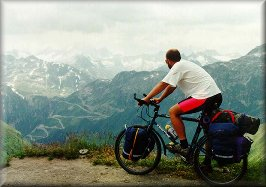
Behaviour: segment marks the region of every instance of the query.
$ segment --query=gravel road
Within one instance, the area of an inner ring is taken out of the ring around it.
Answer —
[[[49,162],[47,158],[29,158],[19,159],[13,158],[10,163],[10,166],[1,170],[2,177],[1,179],[0,186],[71,186],[197,186],[204,185],[203,181],[188,180],[165,174],[158,174],[154,172],[143,176],[137,176],[126,173],[122,168],[97,165],[95,166],[87,159],[64,160],[55,159]]]

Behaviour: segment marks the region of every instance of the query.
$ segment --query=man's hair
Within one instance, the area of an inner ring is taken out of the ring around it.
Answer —
[[[176,49],[169,49],[166,54],[166,58],[172,61],[177,62],[181,60],[181,56],[179,51]]]

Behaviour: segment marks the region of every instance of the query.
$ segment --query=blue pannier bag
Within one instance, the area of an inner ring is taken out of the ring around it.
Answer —
[[[239,130],[237,126],[232,123],[212,123],[209,129],[210,141],[215,161],[216,160],[221,164],[227,164],[234,163],[235,161],[236,138],[238,137]]]
[[[211,123],[209,127],[208,133],[211,135],[218,136],[216,137],[221,137],[225,138],[239,135],[239,127],[232,123]]]
[[[139,159],[143,159],[147,157],[149,154],[154,148],[155,142],[154,140],[149,134],[145,128],[128,127],[125,132],[125,141],[122,154],[124,158],[134,161],[138,161]]]
[[[210,138],[210,142],[214,159],[218,161],[219,164],[230,164],[235,162],[235,141],[237,136],[238,138],[239,134],[239,127],[234,124],[235,120],[233,115],[231,111],[223,110],[225,111],[220,111],[213,116],[215,117],[212,117],[210,125],[208,130],[208,134]],[[222,119],[223,120],[218,120],[220,115],[226,116],[226,115],[230,116]],[[231,118],[231,122],[227,119]]]

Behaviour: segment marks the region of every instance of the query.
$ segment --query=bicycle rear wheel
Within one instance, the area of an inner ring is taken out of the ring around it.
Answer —
[[[207,151],[205,148],[207,143],[207,137],[202,137],[199,142],[200,142],[197,146],[194,153],[194,167],[199,176],[208,183],[212,185],[230,185],[235,183],[241,179],[246,172],[247,168],[247,156],[246,156],[242,159],[240,163],[224,164],[219,163],[212,155],[211,151]]]
[[[123,152],[123,148],[125,140],[125,131],[127,130],[122,130],[117,137],[115,144],[115,155],[118,162],[121,167],[126,171],[131,174],[138,175],[143,175],[148,173],[154,170],[159,163],[161,158],[161,145],[160,141],[157,136],[154,132],[151,132],[151,138],[153,138],[155,142],[155,144],[154,149],[150,153],[145,159],[141,159],[137,161],[135,161],[129,160],[124,158],[122,154]],[[146,127],[140,126],[134,126],[140,128],[144,128]]]

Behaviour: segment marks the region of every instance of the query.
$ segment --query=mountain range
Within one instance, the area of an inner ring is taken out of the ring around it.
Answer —
[[[141,120],[137,116],[137,105],[133,98],[133,93],[137,93],[140,98],[142,93],[146,93],[159,81],[168,73],[163,70],[157,71],[123,71],[115,75],[111,80],[107,79],[98,79],[87,72],[83,74],[77,67],[67,65],[63,66],[58,64],[54,64],[54,68],[47,68],[46,72],[50,72],[49,77],[53,75],[51,70],[73,68],[73,76],[66,76],[73,78],[80,76],[83,82],[79,84],[78,89],[69,95],[51,97],[43,95],[30,94],[25,97],[23,95],[27,89],[24,91],[6,84],[9,81],[3,82],[1,93],[3,100],[3,120],[21,132],[23,136],[32,141],[47,143],[47,142],[62,141],[68,133],[84,131],[97,132],[101,133],[106,132],[116,133],[123,128],[124,124],[141,123]],[[223,103],[221,107],[259,117],[264,121],[264,96],[263,83],[264,79],[263,74],[265,58],[265,44],[252,49],[247,55],[226,62],[222,61],[209,64],[204,66],[204,69],[209,72],[223,92]],[[176,90],[170,97],[161,103],[161,113],[167,113],[169,107],[185,97],[180,91]],[[30,66],[26,59],[19,59],[18,67]],[[31,57],[38,62],[40,67],[50,67],[47,63],[37,58]],[[186,125],[187,133],[191,135],[196,126],[190,125]],[[170,120],[162,120],[158,122],[163,125]],[[13,73],[13,77],[20,73],[18,69],[17,72],[9,72]],[[80,59],[80,68],[85,59]],[[53,77],[58,77],[55,72]],[[18,62],[15,57],[14,62]],[[68,75],[62,73],[61,76]],[[73,88],[71,84],[68,88]],[[37,64],[32,67],[37,67]]]
[[[97,53],[93,55],[79,54],[73,54],[69,51],[57,51],[57,52],[48,50],[41,53],[36,56],[20,53],[16,51],[9,52],[3,56],[3,76],[2,83],[11,87],[14,92],[16,92],[23,97],[30,95],[41,95],[50,97],[59,96],[65,97],[82,88],[88,83],[98,79],[113,79],[116,74],[123,71],[156,71],[156,70],[160,71],[162,66],[166,68],[164,61],[164,52],[160,52],[152,54],[144,54],[132,56],[113,55],[107,50],[101,50],[102,57]],[[186,54],[182,54],[182,58],[196,63],[203,66],[217,62],[221,60],[230,59],[230,57],[224,57],[214,50],[207,50],[203,52],[191,52]]]

